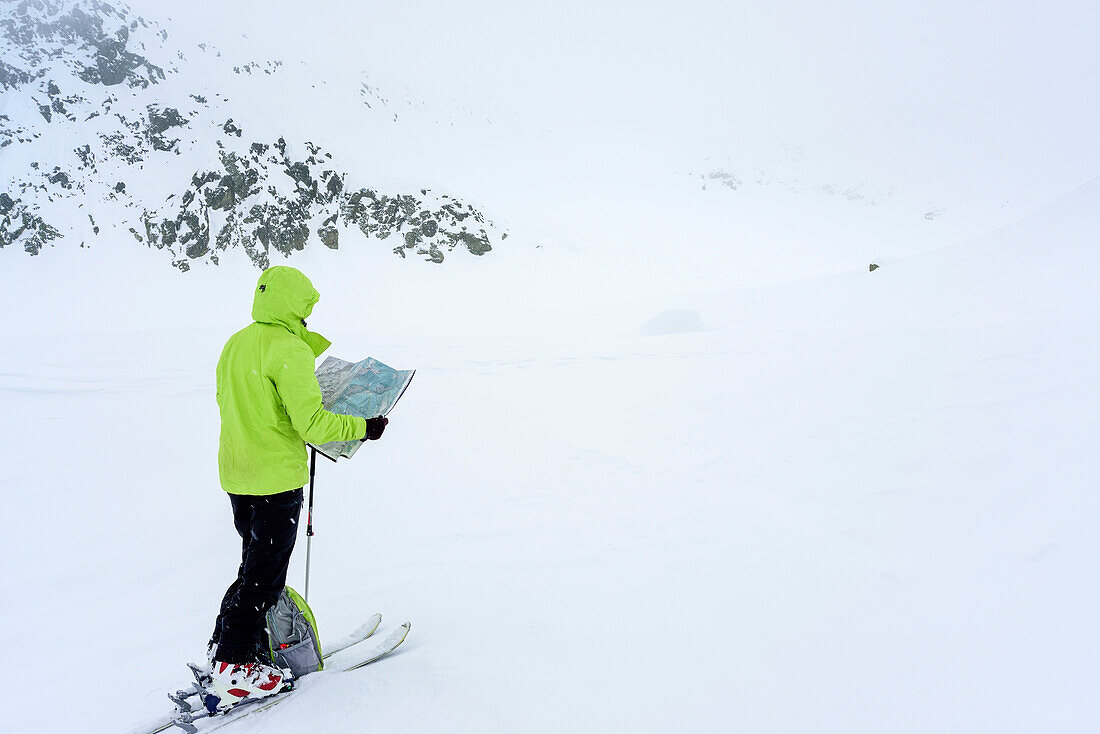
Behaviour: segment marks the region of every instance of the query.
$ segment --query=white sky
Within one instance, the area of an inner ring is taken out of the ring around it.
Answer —
[[[193,73],[209,75],[210,88],[234,97],[229,111],[255,135],[320,142],[358,182],[404,190],[434,187],[476,204],[513,236],[508,245],[607,257],[606,267],[584,266],[596,279],[634,266],[646,288],[688,290],[807,277],[962,241],[1013,222],[1100,174],[1100,45],[1100,3],[946,2],[680,2],[673,4],[609,2],[334,2],[133,0],[134,11],[165,24],[180,47],[207,40],[223,49],[225,64]],[[749,180],[761,168],[769,182],[734,193],[715,185],[703,195],[698,175],[721,167]],[[265,58],[285,61],[284,70],[274,77],[229,74],[231,65]],[[385,112],[365,109],[357,93],[361,74],[392,102]],[[868,195],[852,203],[841,193],[853,187]]]
[[[995,173],[1014,167],[1072,188],[1100,170],[1100,57],[1095,40],[1100,24],[1100,4],[1093,2],[751,2],[517,2],[511,1],[366,3],[257,1],[170,3],[160,0],[138,0],[132,6],[141,13],[172,18],[176,31],[284,59],[300,57],[367,70],[382,90],[436,101],[450,94],[500,117],[516,115],[568,137],[590,140],[632,156],[688,160],[762,146],[845,145],[843,158],[902,167],[992,166]]]

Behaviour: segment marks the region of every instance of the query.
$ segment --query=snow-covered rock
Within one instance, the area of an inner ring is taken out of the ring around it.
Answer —
[[[648,336],[678,334],[704,331],[705,327],[700,315],[694,310],[682,308],[677,308],[664,311],[653,316],[641,326],[641,333]]]
[[[437,264],[457,248],[481,256],[505,236],[472,203],[426,188],[410,191],[383,190],[366,176],[349,174],[323,147],[308,140],[269,135],[255,128],[263,113],[224,94],[210,95],[204,83],[210,67],[200,70],[191,60],[197,56],[224,75],[282,74],[281,61],[233,66],[231,73],[218,51],[204,44],[190,50],[175,44],[160,24],[132,14],[126,6],[90,0],[67,3],[50,0],[6,1],[0,27],[0,84],[4,91],[0,124],[3,194],[0,198],[0,247],[17,246],[34,255],[66,234],[90,246],[108,231],[128,231],[136,241],[166,251],[175,266],[187,271],[195,261],[217,263],[220,253],[240,247],[258,267],[266,267],[277,253],[287,256],[314,243],[339,248],[341,230],[352,229],[387,244],[399,256],[417,255]]]

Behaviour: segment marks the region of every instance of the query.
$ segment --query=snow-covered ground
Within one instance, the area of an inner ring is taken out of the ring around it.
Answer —
[[[347,271],[395,276],[403,264],[387,256],[349,264],[350,253],[309,252],[298,262],[323,292],[312,323],[329,331],[337,356],[372,355],[419,372],[383,439],[346,464],[319,466],[311,598],[324,635],[335,638],[378,609],[389,625],[412,619],[413,634],[394,658],[353,674],[312,676],[290,702],[236,727],[242,732],[474,731],[1085,732],[1097,727],[1098,508],[1099,319],[1092,291],[1099,273],[1100,183],[1094,181],[1033,216],[979,240],[838,275],[768,287],[650,297],[529,304],[492,295],[506,268],[458,270],[403,299],[408,284],[362,288]],[[164,691],[187,680],[182,661],[200,656],[220,593],[234,573],[238,544],[216,476],[217,421],[212,369],[222,342],[246,315],[252,272],[242,265],[188,274],[153,268],[140,284],[21,257],[5,259],[4,312],[30,318],[6,322],[0,360],[6,416],[3,441],[8,652],[4,686],[21,694],[6,716],[9,731],[131,731],[167,710]],[[108,314],[114,302],[129,310],[143,304],[146,329],[46,327],[33,316],[60,307]],[[646,321],[673,308],[696,313],[705,331],[681,315],[664,321],[687,332],[643,336]],[[300,586],[304,559],[297,554],[289,579]],[[446,309],[462,291],[471,294],[457,315]]]
[[[303,269],[322,293],[309,323],[335,343],[329,354],[418,370],[384,437],[347,462],[318,466],[310,597],[324,639],[336,639],[379,610],[386,629],[411,619],[412,634],[394,657],[350,674],[314,674],[281,706],[232,725],[235,732],[410,732],[1092,732],[1100,730],[1100,559],[1097,439],[1100,435],[1100,181],[1094,7],[1061,1],[1042,10],[930,2],[910,8],[800,2],[640,4],[399,3],[379,8],[317,0],[308,16],[294,3],[199,3],[169,24],[171,42],[212,42],[159,87],[127,92],[134,108],[199,92],[251,131],[323,144],[362,186],[449,191],[474,203],[510,235],[484,257],[458,251],[439,265],[395,258],[391,246],[345,228],[336,252],[314,244],[284,263]],[[10,695],[0,731],[137,733],[172,709],[164,694],[188,682],[185,661],[201,659],[220,598],[240,559],[227,499],[218,487],[214,366],[226,337],[247,323],[257,271],[239,249],[180,274],[165,255],[133,241],[124,209],[72,196],[73,222],[95,211],[104,233],[85,248],[65,237],[31,258],[14,247],[0,250],[0,446],[5,649],[0,685]],[[190,178],[198,162],[132,173],[147,187]],[[280,58],[281,76],[226,74],[230,63]],[[21,176],[30,148],[0,152],[3,175]],[[179,3],[139,0],[134,9],[165,23]],[[68,156],[70,138],[46,127],[39,145]],[[288,580],[303,586],[304,532]],[[361,84],[388,101],[364,107]]]

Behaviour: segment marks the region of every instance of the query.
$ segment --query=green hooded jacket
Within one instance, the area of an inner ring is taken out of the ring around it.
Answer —
[[[252,312],[253,323],[232,336],[226,343],[217,366],[217,398],[221,419],[219,472],[222,489],[232,494],[268,495],[302,487],[309,479],[305,441],[314,444],[363,438],[367,429],[363,418],[332,413],[322,408],[322,398],[315,372],[315,360],[331,343],[323,337],[306,329],[305,322],[320,296],[306,276],[292,267],[278,266],[266,269],[258,280]]]

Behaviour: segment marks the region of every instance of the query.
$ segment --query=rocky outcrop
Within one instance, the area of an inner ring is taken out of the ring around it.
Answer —
[[[175,108],[162,108],[157,105],[151,105],[147,108],[148,120],[144,130],[147,139],[153,149],[163,151],[173,151],[179,153],[178,145],[179,139],[168,139],[165,134],[172,128],[186,125],[188,121]]]
[[[4,193],[0,193],[0,247],[6,247],[17,241],[21,244],[26,252],[32,255],[38,254],[44,246],[61,237],[61,233],[32,212],[28,211],[25,205]]]
[[[403,257],[414,254],[437,264],[459,246],[478,256],[492,250],[483,213],[447,195],[436,195],[425,189],[417,195],[383,193],[369,188],[350,190],[343,184],[348,175],[332,169],[331,156],[312,143],[305,143],[302,159],[298,161],[282,137],[270,144],[254,142],[242,154],[227,149],[225,143],[220,143],[218,168],[195,173],[187,190],[178,197],[178,206],[145,212],[145,242],[154,247],[171,251],[176,265],[188,269],[192,261],[203,259],[216,263],[221,252],[240,246],[259,267],[268,267],[274,254],[290,255],[305,248],[313,235],[331,249],[339,249],[341,228],[354,227],[369,237],[381,240],[400,237],[393,251]],[[271,183],[281,177],[289,180],[291,191],[281,191]]]
[[[96,0],[79,0],[64,4],[55,0],[0,0],[0,87],[19,98],[36,122],[19,126],[0,114],[0,147],[35,144],[41,128],[50,127],[52,140],[71,140],[67,148],[43,147],[41,162],[3,182],[1,247],[20,246],[33,255],[79,226],[90,240],[123,229],[143,245],[167,252],[175,266],[187,271],[195,262],[218,263],[220,254],[241,248],[258,267],[267,267],[277,255],[290,256],[313,244],[335,250],[362,239],[341,236],[355,230],[400,256],[441,264],[451,252],[464,251],[480,256],[493,250],[494,226],[472,204],[424,189],[414,192],[386,191],[349,175],[327,151],[309,141],[258,139],[234,116],[225,115],[233,102],[221,94],[212,104],[206,94],[152,91],[152,87],[176,73],[186,54],[167,45],[167,32],[121,7]],[[73,202],[79,208],[97,201],[123,207],[124,217],[109,228],[99,210],[72,220]],[[248,63],[231,69],[242,76],[279,74],[282,63]],[[148,175],[129,179],[128,171],[158,171],[152,186]],[[181,161],[199,161],[199,169],[181,169]],[[372,89],[372,99],[385,101]]]
[[[132,87],[146,87],[166,78],[164,70],[127,46],[131,32],[149,26],[143,18],[130,18],[126,7],[118,8],[104,2],[85,2],[75,6],[55,0],[8,0],[0,17],[0,33],[10,41],[11,55],[5,55],[5,63],[0,69],[0,83],[14,88],[38,79],[38,73],[49,67],[52,60],[60,60],[85,82],[107,86],[125,84]]]

